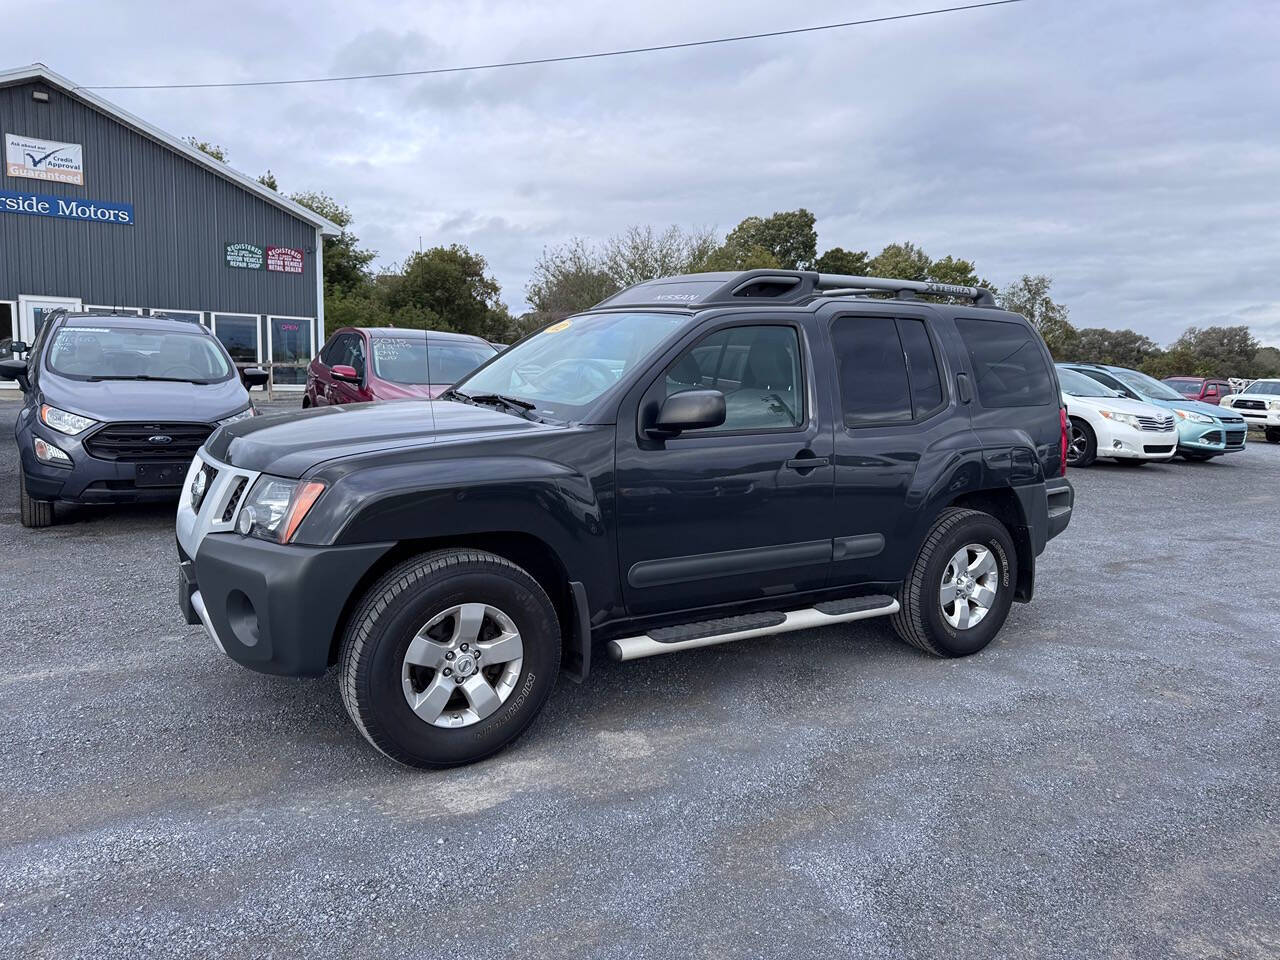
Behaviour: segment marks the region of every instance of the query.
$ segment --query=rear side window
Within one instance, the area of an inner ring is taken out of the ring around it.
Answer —
[[[1029,327],[1015,322],[966,318],[957,318],[956,325],[966,345],[973,369],[979,400],[987,408],[1030,406],[1059,403],[1051,375],[1037,339]]]
[[[923,322],[915,319],[884,317],[840,317],[833,322],[831,330],[839,372],[844,423],[848,427],[909,422],[923,418],[939,409],[943,402],[941,380],[934,350]]]

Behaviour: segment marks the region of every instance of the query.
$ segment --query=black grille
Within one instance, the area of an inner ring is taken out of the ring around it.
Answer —
[[[123,423],[107,424],[85,439],[84,446],[90,455],[100,459],[130,462],[164,460],[187,460],[193,457],[212,431],[212,425],[199,423],[163,423]]]
[[[236,508],[244,491],[247,482],[247,478],[241,477],[236,484],[221,518],[223,522],[230,522],[235,514]]]
[[[1266,410],[1266,405],[1264,401],[1257,400],[1235,399],[1232,404],[1233,408],[1238,408],[1256,410]]]
[[[1203,443],[1216,444],[1223,443],[1223,435],[1221,430],[1210,430],[1201,435],[1199,441]]]
[[[1150,454],[1162,454],[1171,452],[1174,448],[1172,445],[1144,445],[1144,452]]]
[[[1245,445],[1247,430],[1228,430],[1226,433],[1226,446],[1229,448],[1241,448]]]

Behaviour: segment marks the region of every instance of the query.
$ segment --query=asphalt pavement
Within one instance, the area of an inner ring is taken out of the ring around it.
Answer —
[[[18,524],[12,401],[0,401],[0,723],[0,957],[816,957],[1256,958],[1280,956],[1280,546],[1280,447],[1254,442],[1247,451],[1209,463],[1073,470],[1078,497],[1074,523],[1041,557],[1034,603],[1016,606],[997,642],[975,658],[938,662],[902,644],[877,620],[618,665],[600,656],[585,686],[561,681],[540,720],[511,750],[469,768],[427,773],[397,767],[370,748],[345,716],[334,677],[303,681],[255,675],[231,662],[177,612],[171,507],[61,510],[55,528],[28,531]]]

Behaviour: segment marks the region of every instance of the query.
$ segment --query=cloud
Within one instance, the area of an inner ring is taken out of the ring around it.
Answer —
[[[323,189],[351,207],[361,239],[392,264],[422,244],[465,243],[488,258],[510,304],[519,309],[529,271],[543,247],[576,235],[601,238],[635,223],[731,226],[744,216],[806,206],[817,214],[821,245],[864,250],[911,238],[933,254],[965,256],[995,283],[1046,272],[1081,326],[1130,326],[1166,343],[1191,324],[1247,322],[1271,342],[1280,342],[1280,294],[1276,294],[1280,71],[1271,52],[1280,36],[1277,12],[1243,0],[1209,5],[1031,1],[1018,5],[824,33],[603,60],[419,78],[235,90],[110,92],[107,97],[177,134],[196,134],[228,146],[234,166],[256,173],[270,166],[285,189]],[[157,3],[119,9],[49,4],[10,12],[9,46],[82,82],[234,79],[391,71],[620,48],[850,19],[848,4],[828,1],[790,8],[759,0],[714,6],[661,0],[631,7],[590,3],[408,2],[376,5],[256,8],[251,20],[216,9]],[[922,8],[909,0],[870,0],[855,9],[859,18]]]

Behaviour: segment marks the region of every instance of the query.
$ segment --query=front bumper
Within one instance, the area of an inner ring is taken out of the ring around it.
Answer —
[[[1175,455],[1178,444],[1178,435],[1176,428],[1160,431],[1141,430],[1125,424],[1112,421],[1107,423],[1097,434],[1097,457],[1142,460],[1167,460]]]
[[[17,433],[21,464],[29,495],[37,499],[82,504],[102,504],[160,502],[172,501],[177,496],[182,475],[180,470],[175,471],[173,486],[137,486],[137,463],[98,459],[89,455],[77,438],[66,436],[36,425],[31,425]],[[59,448],[71,458],[71,466],[45,464],[36,457],[33,444],[35,435]]]
[[[1178,451],[1183,452],[1190,452],[1212,454],[1221,454],[1243,450],[1246,442],[1247,424],[1240,423],[1226,424],[1219,422],[1211,424],[1196,423],[1189,420],[1180,420],[1178,427]]]
[[[211,533],[203,538],[193,558],[179,546],[179,605],[187,622],[201,624],[219,649],[236,662],[261,673],[296,676],[319,676],[327,670],[344,609],[361,579],[394,544],[385,543],[324,547],[279,544],[231,533]]]
[[[1280,428],[1280,410],[1256,410],[1230,407],[1231,412],[1244,418],[1247,425],[1262,427]]]

